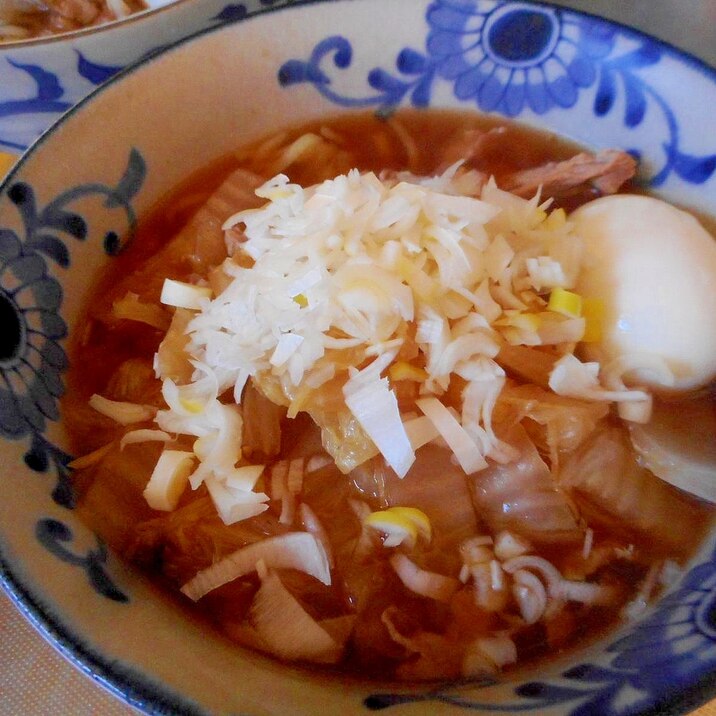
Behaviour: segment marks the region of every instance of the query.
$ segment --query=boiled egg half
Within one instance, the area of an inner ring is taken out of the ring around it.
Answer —
[[[584,298],[599,306],[600,329],[594,342],[583,344],[586,357],[604,364],[614,360],[626,360],[631,367],[625,378],[630,384],[643,386],[659,393],[688,392],[705,386],[716,378],[716,241],[693,216],[659,199],[637,195],[615,195],[594,200],[576,210],[570,217],[585,246],[583,266],[576,289]],[[666,366],[668,371],[653,370],[655,363]]]

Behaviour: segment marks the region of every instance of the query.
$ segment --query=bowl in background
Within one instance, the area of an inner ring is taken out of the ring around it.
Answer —
[[[0,42],[0,151],[19,154],[68,109],[99,85],[121,69],[152,52],[199,30],[253,14],[273,5],[286,4],[286,0],[271,3],[264,0],[245,0],[239,3],[228,0],[148,0],[148,9],[119,20],[81,30],[34,39]]]
[[[563,135],[593,148],[619,147],[640,155],[643,182],[662,197],[716,216],[716,142],[706,131],[716,99],[716,72],[649,37],[591,16],[531,3],[487,0],[339,0],[268,9],[243,21],[212,28],[180,42],[115,77],[74,108],[23,157],[0,188],[0,304],[4,326],[0,344],[0,429],[4,492],[0,507],[0,561],[3,583],[17,605],[59,649],[91,677],[147,713],[364,714],[374,710],[407,714],[479,712],[622,715],[677,710],[713,697],[716,668],[716,535],[712,532],[675,586],[638,621],[626,624],[597,643],[499,681],[412,685],[368,682],[284,665],[228,643],[190,618],[108,550],[75,516],[67,442],[58,405],[67,367],[66,338],[76,324],[90,280],[132,237],[138,220],[187,175],[267,132],[359,108],[388,112],[397,106],[440,107],[496,112]]]

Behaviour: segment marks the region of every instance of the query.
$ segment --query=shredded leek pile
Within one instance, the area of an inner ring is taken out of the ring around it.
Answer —
[[[256,190],[268,202],[262,208],[243,211],[227,219],[224,230],[244,232],[235,252],[205,284],[190,285],[167,279],[161,301],[193,312],[186,326],[186,357],[194,368],[190,381],[178,386],[160,358],[155,365],[169,409],[157,412],[156,423],[164,431],[195,436],[195,469],[187,476],[193,488],[204,482],[229,523],[265,509],[266,494],[251,492],[259,474],[246,479],[236,471],[241,447],[241,395],[250,377],[271,400],[288,407],[289,417],[312,409],[321,391],[339,384],[347,416],[367,443],[359,456],[347,457],[324,441],[339,467],[347,472],[379,452],[400,478],[406,475],[415,459],[415,449],[433,440],[444,440],[467,475],[487,467],[486,457],[507,461],[512,450],[495,436],[490,413],[505,382],[505,371],[496,358],[503,345],[554,346],[556,353],[551,387],[557,393],[609,400],[641,400],[647,396],[638,391],[603,391],[596,377],[598,366],[581,364],[570,351],[587,330],[579,296],[571,292],[581,263],[581,246],[562,210],[548,213],[549,202],[521,199],[488,183],[475,199],[476,179],[456,164],[439,177],[424,178],[402,175],[390,181],[356,171],[305,189],[279,175]],[[416,399],[408,412],[401,412],[390,375],[416,384]],[[464,382],[462,405],[452,405],[443,399],[454,375]],[[161,465],[153,480],[179,479]],[[233,391],[233,406],[219,400],[227,391]]]

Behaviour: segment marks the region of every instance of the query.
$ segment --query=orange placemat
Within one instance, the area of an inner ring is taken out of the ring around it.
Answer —
[[[0,662],[0,715],[5,716],[42,716],[51,714],[61,716],[131,716],[137,712],[106,691],[73,666],[51,647],[14,607],[4,592],[0,589],[0,643],[2,647],[2,658]]]
[[[0,151],[0,181],[8,170],[11,168],[17,158],[13,155]]]

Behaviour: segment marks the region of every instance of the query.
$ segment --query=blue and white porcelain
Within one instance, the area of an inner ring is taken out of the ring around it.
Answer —
[[[4,584],[19,608],[88,676],[148,713],[231,714],[364,714],[378,710],[399,714],[519,713],[623,716],[683,709],[716,696],[716,535],[711,535],[673,588],[640,619],[597,643],[538,667],[490,683],[465,681],[417,686],[371,683],[285,666],[233,646],[192,619],[119,560],[75,517],[68,446],[59,409],[68,366],[67,346],[93,276],[132,240],[137,220],[191,171],[270,131],[323,116],[368,108],[385,115],[398,107],[443,107],[499,113],[564,135],[591,147],[622,147],[640,156],[643,184],[670,200],[716,216],[716,135],[709,130],[716,101],[716,71],[649,37],[592,16],[520,1],[475,0],[337,0],[332,2],[229,4],[203,0],[205,29],[115,76],[72,110],[31,148],[0,188],[0,449],[3,468],[0,507],[0,567]],[[11,64],[51,113],[76,102],[75,85],[28,56]],[[67,50],[74,64],[121,66],[134,52],[111,58],[90,53],[88,34]],[[0,141],[23,145],[41,122],[28,134],[7,134],[7,125],[0,125]],[[84,69],[82,94],[105,75]],[[186,30],[168,26],[159,44]],[[119,31],[130,37],[136,28],[131,22]],[[192,3],[179,1],[176,6],[189,13]],[[10,63],[9,50],[2,49],[1,62]]]
[[[122,20],[62,35],[23,41],[0,42],[0,151],[20,153],[65,112],[103,82],[126,66],[164,47],[200,30],[245,17],[292,0],[147,0],[147,10]]]

